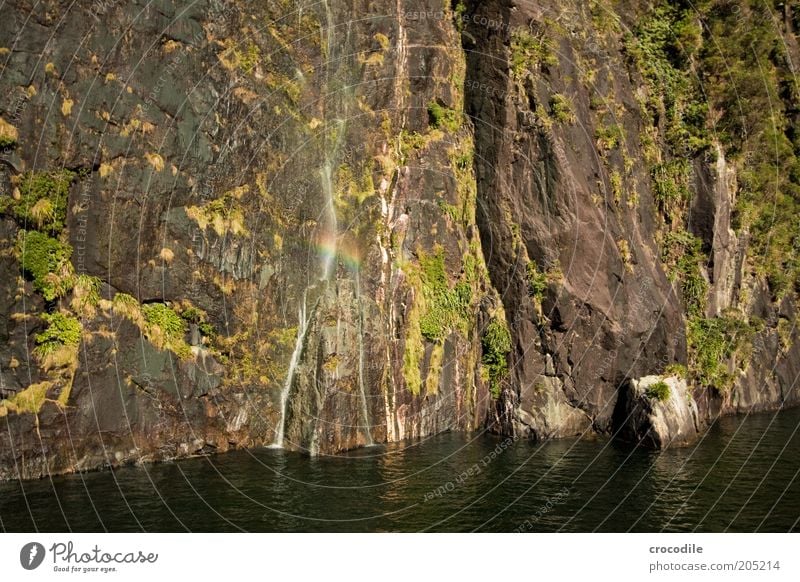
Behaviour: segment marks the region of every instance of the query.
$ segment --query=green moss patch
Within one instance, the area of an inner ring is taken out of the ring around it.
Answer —
[[[24,272],[32,278],[35,289],[41,293],[46,300],[51,301],[63,296],[72,289],[75,281],[73,268],[70,259],[73,249],[68,245],[41,232],[22,230],[18,237],[16,247],[16,254]]]
[[[64,227],[67,209],[70,186],[77,174],[69,170],[64,169],[50,172],[27,172],[15,178],[19,194],[19,198],[4,198],[0,203],[0,211],[9,211],[18,220],[27,226],[54,233],[60,232]]]
[[[35,352],[40,358],[44,358],[65,347],[77,347],[81,339],[82,327],[79,321],[73,316],[58,312],[50,314],[43,314],[42,319],[49,325],[44,331],[36,335],[35,339],[36,345]]]

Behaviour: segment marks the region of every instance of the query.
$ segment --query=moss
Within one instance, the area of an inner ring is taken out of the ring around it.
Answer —
[[[226,39],[220,43],[226,48],[217,56],[224,67],[230,70],[234,69],[238,69],[247,74],[252,74],[260,62],[261,56],[260,48],[254,42],[247,40],[240,42],[230,39]]]
[[[648,386],[645,391],[645,396],[656,401],[663,402],[669,400],[671,393],[669,385],[662,380]]]
[[[15,218],[27,226],[32,226],[38,229],[52,233],[59,233],[64,227],[66,216],[70,186],[76,176],[75,172],[65,169],[47,172],[27,172],[14,179],[18,186],[19,198],[7,198],[0,201],[0,211],[10,211]]]
[[[500,394],[502,381],[508,373],[508,355],[511,350],[511,335],[504,318],[494,317],[487,326],[481,338],[482,352],[482,362],[487,372],[490,390],[496,399]]]
[[[42,332],[36,335],[35,339],[36,345],[35,352],[38,357],[44,358],[65,347],[75,347],[79,345],[81,339],[82,327],[80,323],[75,317],[59,312],[42,315],[42,318],[49,326]]]
[[[428,111],[429,122],[432,127],[451,133],[455,133],[459,130],[463,123],[463,118],[460,112],[440,104],[435,101],[431,101],[428,105],[427,111]]]
[[[534,298],[537,302],[541,302],[548,285],[548,278],[546,273],[540,271],[535,262],[531,261],[527,266],[526,278],[528,285],[528,295]]]
[[[10,410],[19,414],[37,414],[46,400],[47,393],[52,386],[52,382],[40,382],[42,383],[32,384],[9,399],[0,401],[0,416],[5,416]]]
[[[37,231],[23,231],[18,236],[16,247],[16,254],[24,272],[31,276],[36,290],[41,293],[48,302],[65,295],[74,285],[74,272],[70,259],[73,249],[68,245]]]

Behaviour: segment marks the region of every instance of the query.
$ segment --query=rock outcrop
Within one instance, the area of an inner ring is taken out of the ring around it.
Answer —
[[[697,406],[687,387],[686,380],[674,377],[649,376],[639,379],[632,379],[621,393],[617,404],[615,433],[623,439],[640,443],[645,446],[657,449],[690,444],[697,440],[701,427]]]

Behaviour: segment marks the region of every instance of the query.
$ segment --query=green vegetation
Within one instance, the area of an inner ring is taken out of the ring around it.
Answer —
[[[0,202],[0,212],[10,211],[18,220],[27,226],[54,233],[59,233],[64,227],[66,216],[70,185],[76,176],[76,173],[65,169],[47,172],[26,172],[15,179],[18,183],[19,198],[3,198]]]
[[[558,64],[558,59],[552,46],[544,31],[540,31],[535,34],[518,28],[512,32],[510,48],[511,52],[511,71],[518,78],[530,69],[540,67],[552,67]]]
[[[553,120],[560,123],[570,123],[574,122],[575,118],[572,108],[572,104],[568,98],[561,94],[555,94],[551,96],[549,103],[549,113]]]
[[[512,346],[510,332],[504,318],[502,319],[495,317],[488,324],[481,338],[482,350],[482,362],[488,374],[489,386],[491,392],[496,399],[500,395],[502,381],[508,373],[508,362],[507,358]]]
[[[595,137],[598,147],[602,153],[619,148],[624,139],[624,132],[622,127],[619,124],[614,123],[606,125],[602,125],[597,128],[595,132]]]
[[[685,231],[667,233],[663,245],[662,258],[669,270],[669,275],[671,279],[679,283],[683,300],[689,315],[694,316],[702,314],[706,305],[708,289],[708,283],[701,273],[702,266],[707,263],[707,259],[702,250],[702,241]]]
[[[663,402],[669,400],[671,393],[669,385],[662,380],[648,386],[645,391],[645,396],[656,401]]]
[[[64,347],[75,347],[80,344],[82,328],[80,323],[75,317],[59,312],[55,312],[51,314],[43,314],[42,318],[49,326],[35,337],[36,345],[35,352],[38,357],[43,358],[51,354]]]
[[[460,281],[454,287],[450,288],[444,264],[444,253],[441,248],[437,248],[435,254],[431,255],[420,254],[420,275],[425,306],[419,320],[421,335],[430,342],[441,343],[449,332],[458,326],[465,327],[472,299],[472,292],[470,284],[466,281]]]
[[[199,330],[202,335],[210,339],[213,339],[217,337],[217,332],[213,325],[207,321],[207,314],[204,310],[191,306],[180,311],[180,317],[189,323],[197,325]]]
[[[151,303],[142,305],[141,309],[144,320],[144,333],[148,340],[159,349],[169,349],[182,358],[188,357],[191,353],[189,346],[185,341],[186,323],[171,307],[162,303]]]
[[[114,313],[130,320],[141,329],[144,327],[144,320],[140,304],[137,299],[126,293],[117,293],[112,300],[112,309]]]
[[[164,303],[155,303],[141,304],[133,297],[124,293],[117,293],[112,302],[112,308],[115,313],[130,320],[138,327],[147,340],[151,342],[156,348],[170,350],[183,359],[189,358],[191,354],[191,349],[184,339],[187,332],[187,319],[183,318],[176,310]],[[195,315],[190,311],[189,317]],[[197,315],[201,314],[198,309]]]
[[[664,376],[673,376],[679,378],[686,379],[688,376],[688,372],[687,367],[681,364],[677,363],[673,363],[666,366],[664,370]]]
[[[52,301],[65,295],[71,289],[74,284],[73,268],[69,260],[73,249],[68,245],[37,231],[26,231],[22,230],[19,235],[16,246],[16,253],[23,270],[32,277],[35,289],[40,292],[47,301]]]
[[[260,61],[261,55],[259,47],[253,41],[247,41],[243,47],[237,46],[233,49],[233,56],[236,66],[244,72],[248,74],[252,73]]]
[[[750,342],[753,330],[751,326],[737,318],[728,316],[707,319],[700,317],[690,318],[687,331],[690,366],[690,376],[701,385],[715,387],[721,392],[725,392],[730,386],[735,378],[727,369],[727,362],[736,352]]]
[[[689,188],[689,180],[690,168],[687,159],[676,159],[671,161],[655,165],[651,170],[654,198],[660,209],[668,219],[672,220],[676,215],[677,211],[682,210],[691,198],[691,192]]]
[[[537,302],[541,302],[543,298],[549,282],[547,274],[539,271],[537,265],[534,261],[528,262],[526,277],[528,285],[528,295],[534,298]]]
[[[100,294],[101,280],[97,277],[92,276],[85,274],[81,274],[76,277],[73,289],[73,297],[70,306],[76,314],[84,315],[89,317],[93,317],[95,312],[94,309],[97,305],[100,299]]]
[[[463,123],[463,119],[461,113],[453,109],[440,104],[435,101],[431,101],[428,105],[428,109],[429,122],[432,127],[451,133],[455,133],[459,130]]]
[[[800,222],[795,219],[800,212],[800,136],[793,118],[800,107],[800,90],[778,22],[784,17],[774,12],[777,5],[750,0],[737,4],[713,0],[691,3],[659,1],[650,9],[624,41],[630,64],[643,75],[649,91],[643,102],[654,133],[643,145],[649,150],[658,149],[656,138],[663,140],[662,156],[647,155],[657,202],[671,223],[680,223],[691,192],[688,179],[692,160],[703,153],[714,160],[708,111],[714,111],[713,137],[723,148],[726,160],[737,167],[738,189],[733,228],[750,233],[750,270],[767,281],[776,300],[790,292],[800,290]]]
[[[646,105],[653,120],[664,120],[661,128],[671,154],[677,157],[684,157],[696,154],[708,147],[709,141],[706,126],[707,106],[706,101],[692,71],[693,59],[702,41],[701,30],[694,6],[688,5],[681,7],[663,1],[658,3],[645,18],[640,19],[632,34],[625,35],[625,49],[631,62],[642,75],[649,89]]]

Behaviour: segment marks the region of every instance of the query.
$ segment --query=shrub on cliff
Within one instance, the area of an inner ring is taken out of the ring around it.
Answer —
[[[66,216],[69,192],[69,188],[76,174],[69,170],[64,169],[48,172],[27,172],[19,176],[15,180],[18,184],[18,197],[4,199],[0,207],[0,211],[9,211],[18,220],[28,226],[32,226],[40,230],[56,233],[60,232],[64,227]]]
[[[35,289],[40,292],[47,301],[52,301],[65,295],[72,287],[74,283],[73,267],[69,260],[73,249],[68,245],[37,231],[22,231],[18,236],[16,247],[16,255],[24,271],[32,277]]]
[[[508,365],[507,356],[511,349],[511,336],[507,325],[503,319],[495,318],[487,326],[481,339],[483,353],[482,362],[488,374],[489,386],[492,393],[495,397],[499,396],[502,380],[508,372]]]
[[[82,327],[80,323],[75,317],[58,312],[50,314],[43,314],[42,319],[49,325],[44,331],[36,335],[36,345],[35,352],[40,358],[44,358],[65,347],[76,347],[80,343]]]

